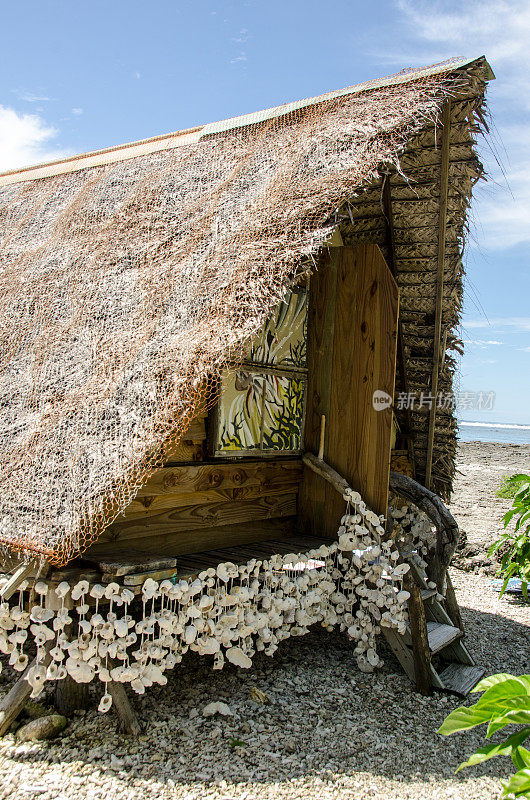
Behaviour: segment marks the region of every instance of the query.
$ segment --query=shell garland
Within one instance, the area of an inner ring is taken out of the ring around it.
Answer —
[[[33,588],[40,601],[27,612],[23,594],[28,585],[21,587],[17,605],[0,604],[0,652],[9,655],[9,664],[20,673],[28,667],[28,655],[23,651],[30,630],[37,648],[36,661],[25,676],[32,688],[32,697],[40,696],[46,680],[62,680],[69,674],[76,682],[87,683],[98,678],[106,687],[98,709],[106,713],[113,703],[107,687],[110,680],[128,684],[140,695],[153,684],[166,684],[165,672],[178,664],[189,649],[213,657],[213,669],[221,669],[227,661],[243,668],[249,668],[256,651],[272,656],[283,639],[308,633],[310,626],[319,623],[329,631],[338,625],[355,643],[354,651],[360,670],[370,673],[382,663],[376,651],[376,637],[384,626],[406,631],[408,593],[402,589],[402,579],[410,566],[399,562],[399,552],[392,540],[382,540],[384,520],[367,509],[359,494],[350,489],[344,495],[347,505],[338,533],[338,540],[310,551],[250,560],[242,566],[228,561],[202,571],[195,580],[157,581],[149,578],[142,585],[139,610],[134,592],[115,581],[104,586],[82,580],[72,586],[65,581],[55,588],[62,605],[56,612],[45,607],[48,584],[39,580]],[[109,605],[100,610],[103,598]]]

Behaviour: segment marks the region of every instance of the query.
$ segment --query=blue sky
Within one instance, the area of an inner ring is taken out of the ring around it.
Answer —
[[[225,2],[152,0],[149,4],[132,0],[80,3],[26,0],[18,4],[4,2],[0,8],[3,38],[0,54],[0,170],[156,135],[286,102],[399,71],[402,67],[426,65],[453,56],[487,56],[498,78],[489,88],[489,102],[495,125],[490,147],[482,146],[482,155],[492,181],[477,190],[466,262],[468,275],[462,335],[467,345],[461,368],[460,388],[471,392],[496,391],[494,411],[461,413],[463,418],[530,424],[530,88],[530,1],[464,0],[457,2],[358,2],[298,0]]]

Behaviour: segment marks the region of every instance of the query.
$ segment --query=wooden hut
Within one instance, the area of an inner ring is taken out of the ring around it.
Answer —
[[[141,693],[179,661],[187,648],[247,667],[256,649],[272,653],[284,637],[303,633],[316,622],[345,629],[366,672],[376,667],[375,635],[382,630],[407,671],[425,691],[432,685],[465,691],[479,675],[461,641],[461,622],[445,572],[458,532],[438,497],[449,498],[454,470],[456,424],[451,396],[462,294],[464,235],[472,188],[483,172],[473,145],[485,125],[484,93],[492,71],[483,57],[414,70],[258,113],[0,175],[0,302],[2,309],[0,372],[0,535],[5,573],[0,610],[0,648],[25,677],[0,709],[0,730],[8,725],[22,696],[39,693],[45,680],[85,682],[99,678],[123,714],[130,714],[121,683]],[[410,502],[395,505],[394,525],[386,524],[391,461],[412,479],[393,475],[392,489]],[[37,657],[29,668],[24,647],[28,627],[36,641]],[[440,651],[449,662],[443,677],[431,657]],[[425,510],[436,527],[423,523],[411,503]]]

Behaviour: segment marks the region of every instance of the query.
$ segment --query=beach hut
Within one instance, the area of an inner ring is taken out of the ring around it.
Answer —
[[[458,351],[466,217],[474,185],[483,175],[474,140],[486,129],[484,95],[492,71],[483,57],[414,70],[253,114],[0,175],[0,538],[4,567],[0,613],[0,649],[23,677],[0,708],[0,729],[4,730],[29,692],[37,696],[48,679],[63,687],[99,680],[103,686],[102,711],[114,702],[131,730],[135,725],[123,684],[141,694],[193,649],[212,659],[216,669],[227,661],[247,668],[258,650],[271,655],[285,637],[304,634],[315,623],[347,632],[362,670],[377,668],[376,635],[384,633],[406,670],[426,692],[433,685],[463,691],[480,674],[461,642],[461,624],[446,570],[458,533],[440,498],[450,497],[456,443],[452,383]],[[402,498],[388,515],[388,486]],[[432,658],[440,651],[446,658],[445,679]]]

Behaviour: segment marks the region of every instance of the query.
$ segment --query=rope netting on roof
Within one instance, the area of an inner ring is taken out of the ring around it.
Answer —
[[[160,463],[162,444],[180,438],[204,401],[209,380],[240,355],[242,344],[258,331],[272,309],[329,236],[331,215],[364,183],[371,181],[381,163],[395,164],[410,134],[437,119],[445,93],[457,91],[466,73],[435,75],[328,101],[262,123],[126,161],[0,188],[0,542],[22,554],[40,553],[59,566],[86,548],[129,503],[139,487]]]

